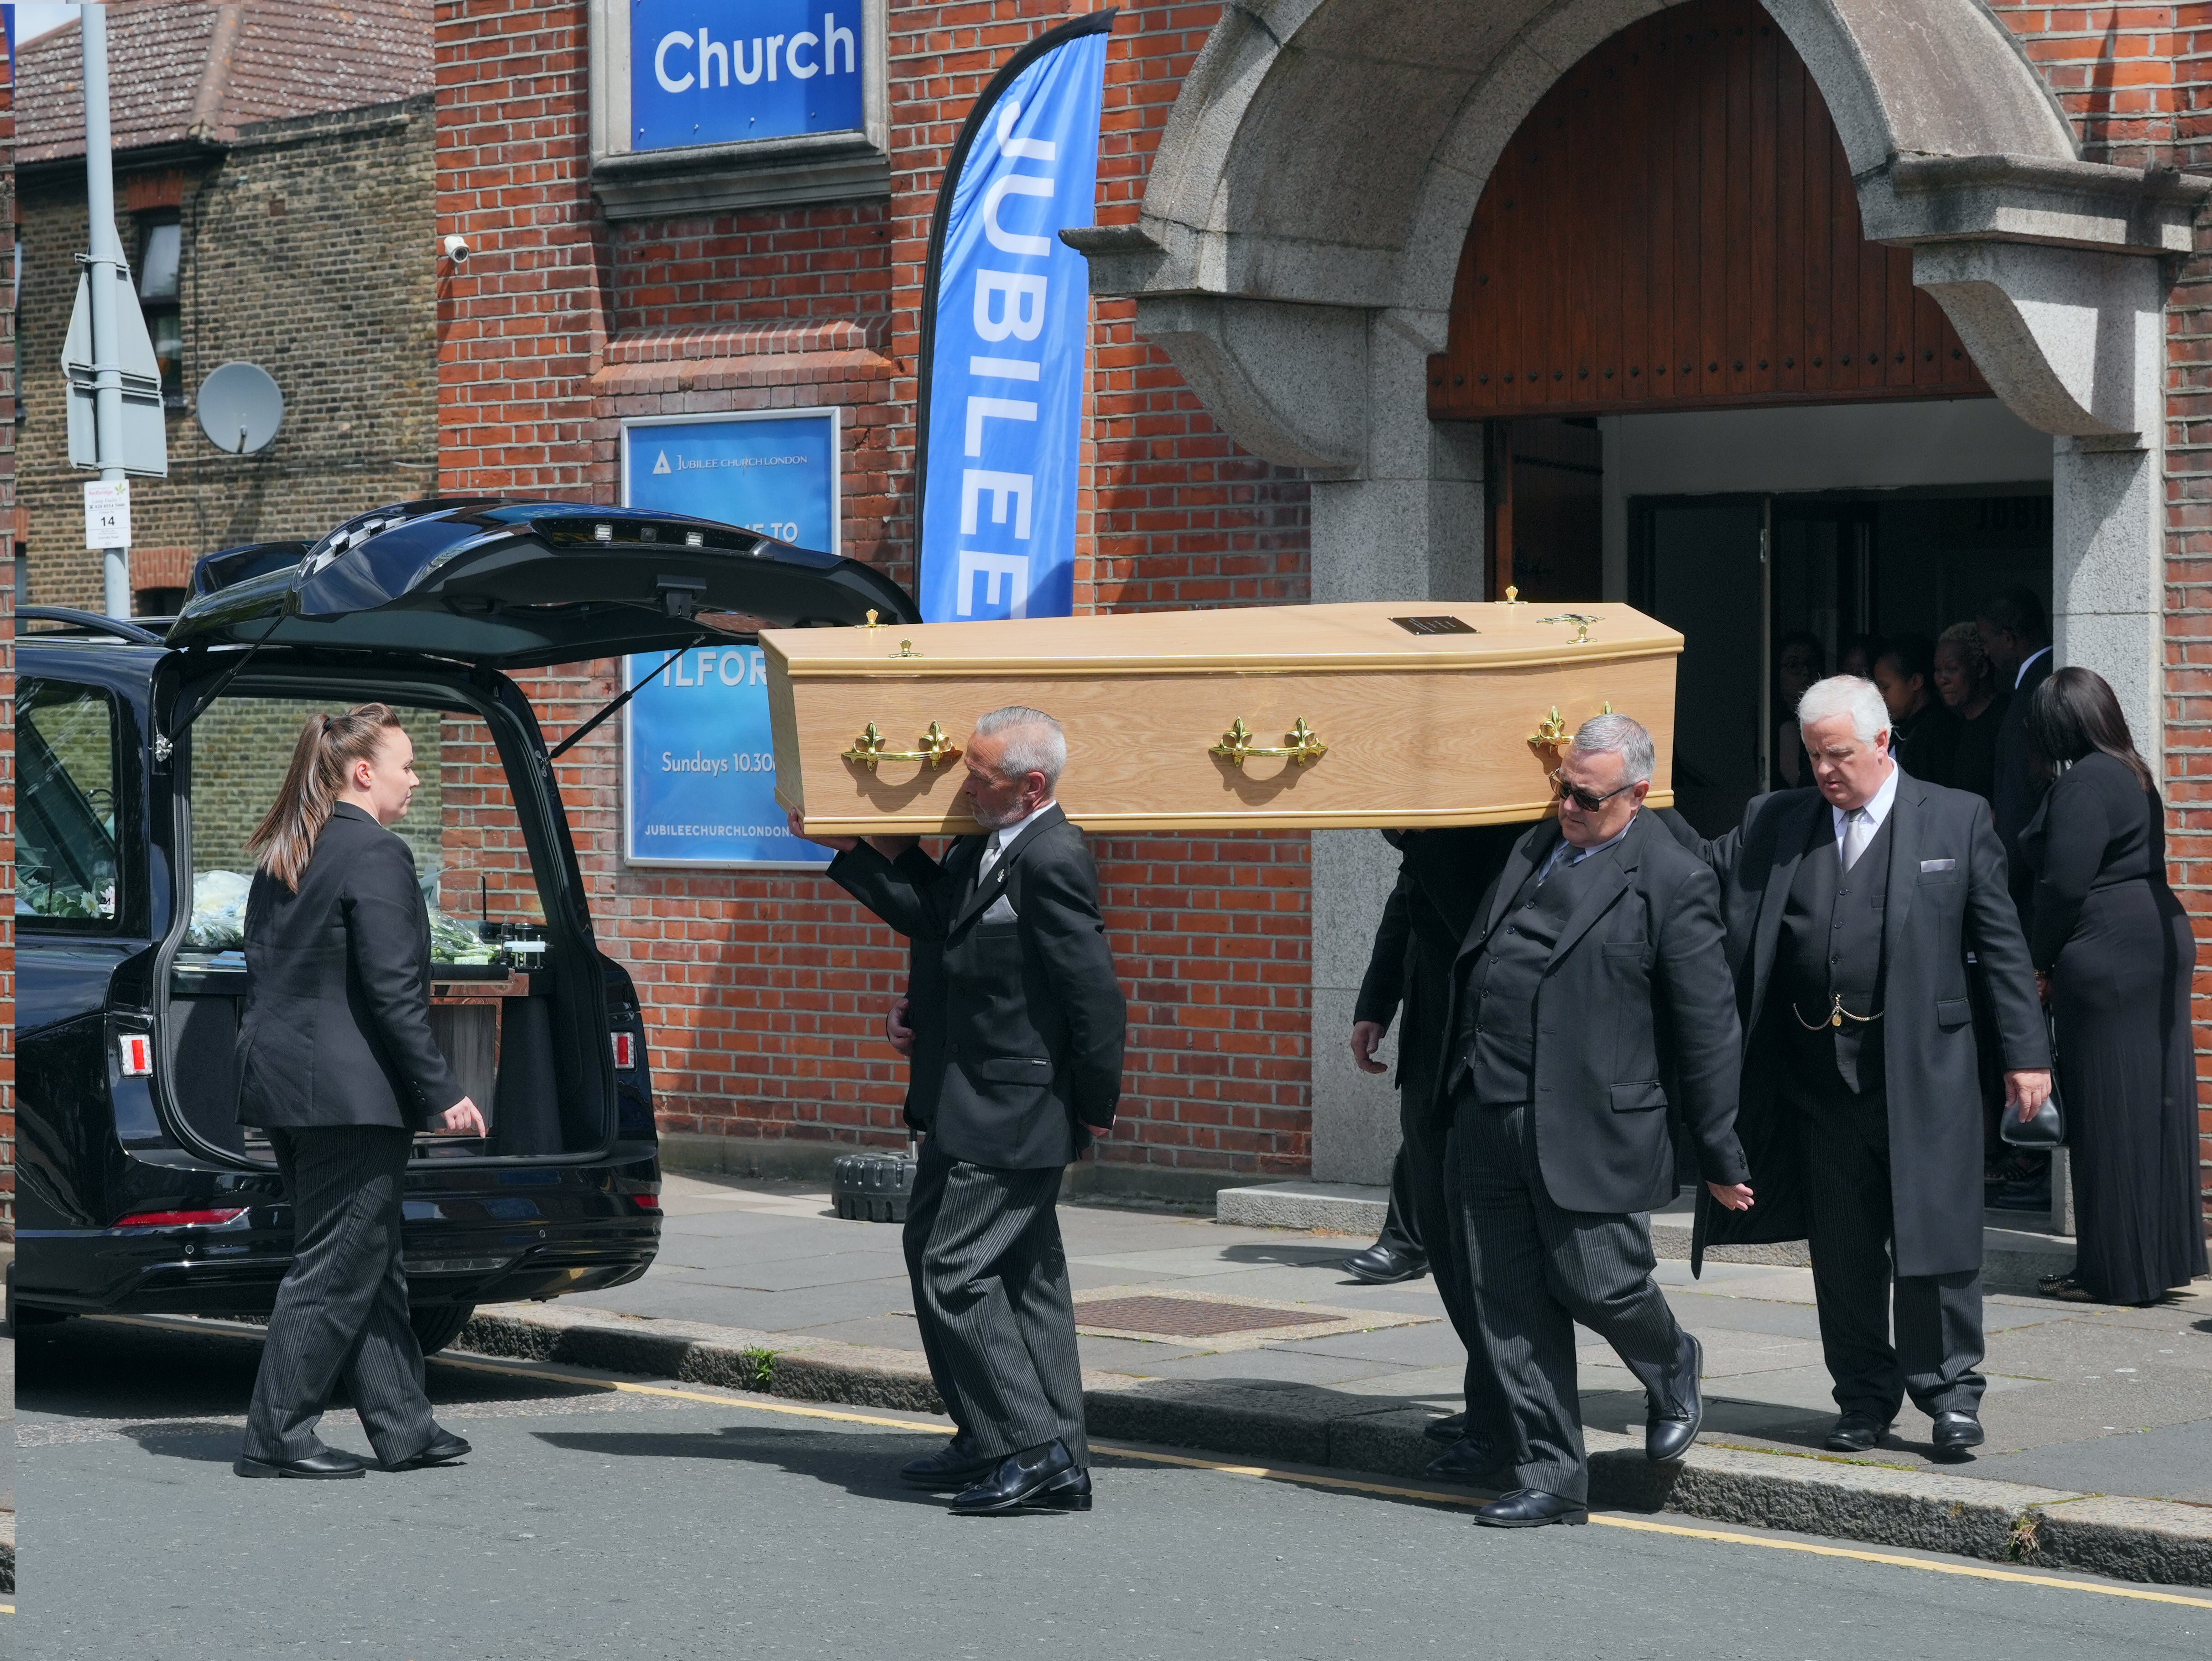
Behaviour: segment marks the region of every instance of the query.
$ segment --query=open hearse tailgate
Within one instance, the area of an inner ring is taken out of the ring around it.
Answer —
[[[860,563],[794,547],[747,530],[677,514],[573,503],[451,499],[403,504],[355,518],[317,542],[298,563],[216,586],[196,576],[194,595],[167,636],[172,648],[233,644],[366,649],[438,655],[507,671],[680,647],[714,632],[864,623],[871,614],[901,623],[917,616],[911,598],[878,571]]]

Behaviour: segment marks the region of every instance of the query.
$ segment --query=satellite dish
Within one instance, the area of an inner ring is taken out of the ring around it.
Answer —
[[[279,386],[268,373],[252,362],[234,362],[222,365],[203,379],[197,400],[198,418],[204,434],[217,449],[234,455],[264,451],[274,441],[283,421],[285,403]]]

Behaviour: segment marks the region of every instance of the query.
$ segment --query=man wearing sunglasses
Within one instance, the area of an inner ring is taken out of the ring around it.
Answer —
[[[1519,1527],[1587,1521],[1588,1475],[1576,1372],[1576,1322],[1607,1338],[1648,1391],[1647,1455],[1656,1462],[1680,1458],[1702,1424],[1701,1346],[1677,1323],[1656,1284],[1647,1213],[1675,1197],[1675,1165],[1667,1112],[1672,1087],[1714,1200],[1734,1209],[1752,1202],[1743,1153],[1734,1131],[1741,1044],[1713,873],[1642,810],[1654,767],[1653,739],[1633,719],[1607,714],[1583,725],[1553,778],[1559,813],[1524,835],[1481,903],[1453,966],[1451,1036],[1438,1070],[1437,1110],[1453,1123],[1447,1165],[1453,1244],[1462,1256],[1480,1344],[1506,1423],[1501,1444],[1460,1450],[1460,1464],[1497,1478],[1511,1491],[1475,1512],[1486,1526]]]

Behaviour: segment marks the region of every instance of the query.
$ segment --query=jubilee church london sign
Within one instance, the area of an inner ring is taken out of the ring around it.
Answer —
[[[862,0],[629,0],[629,149],[661,149],[858,130],[866,125]]]

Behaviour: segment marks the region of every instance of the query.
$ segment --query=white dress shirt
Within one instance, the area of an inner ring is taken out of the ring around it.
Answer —
[[[1862,808],[1869,821],[1869,836],[1879,830],[1893,807],[1897,792],[1900,770],[1893,764],[1884,783]],[[1832,823],[1840,853],[1850,812],[1832,805]]]
[[[976,877],[979,885],[987,877],[997,861],[1001,852],[1034,820],[1056,804],[1048,800],[1036,809],[1012,824],[993,830],[987,838]]]
[[[2029,668],[2039,659],[2048,654],[2052,648],[2047,646],[2030,654],[2024,660],[2015,677],[2014,690],[2019,690]]]

